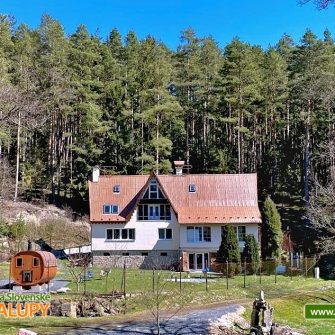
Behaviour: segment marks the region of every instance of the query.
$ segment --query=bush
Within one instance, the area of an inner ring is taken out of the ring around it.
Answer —
[[[215,272],[217,272],[222,273],[225,277],[227,274],[227,266],[226,262],[218,262],[214,261],[211,265],[211,269]],[[241,273],[241,265],[237,263],[233,263],[232,262],[228,263],[228,277],[232,278],[235,275],[237,275]]]
[[[276,270],[276,268],[278,264],[278,262],[274,260],[269,260],[267,261],[263,261],[262,264],[262,273],[268,275],[274,275]]]
[[[335,254],[329,254],[327,255],[323,255],[318,262],[318,266],[320,267],[320,276],[325,279],[335,279]]]

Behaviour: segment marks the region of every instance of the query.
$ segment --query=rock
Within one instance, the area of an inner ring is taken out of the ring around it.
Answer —
[[[70,317],[72,318],[76,318],[77,316],[77,303],[72,301],[71,302],[65,303],[64,302],[61,306],[61,312],[62,316]]]

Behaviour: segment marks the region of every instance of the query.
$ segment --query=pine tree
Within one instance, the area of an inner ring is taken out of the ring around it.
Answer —
[[[255,171],[255,164],[256,146],[249,142],[255,134],[253,129],[257,120],[256,116],[258,103],[262,100],[260,85],[261,87],[261,78],[260,63],[263,56],[262,51],[258,48],[253,48],[249,45],[242,42],[236,37],[231,43],[226,46],[224,53],[224,64],[221,72],[223,95],[223,102],[228,112],[227,118],[225,120],[229,126],[229,136],[232,143],[237,144],[236,157],[237,155],[237,165],[235,170],[240,173],[250,170]]]
[[[281,219],[278,211],[275,204],[268,196],[265,201],[263,210],[264,218],[262,226],[262,254],[263,258],[280,259],[282,248],[283,238],[283,234],[281,228]]]

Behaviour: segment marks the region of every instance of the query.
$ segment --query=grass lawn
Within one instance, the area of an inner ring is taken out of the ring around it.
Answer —
[[[5,262],[4,263],[0,263],[0,280],[3,279],[8,279],[9,271],[9,263]]]
[[[288,325],[308,335],[331,335],[335,334],[335,320],[306,320],[304,317],[304,305],[308,303],[335,303],[335,289],[329,289],[322,292],[316,292],[308,294],[299,294],[287,297],[271,299],[270,302],[274,309],[274,316],[275,322],[281,325]],[[245,314],[245,318],[249,318],[251,313],[251,306],[249,306]]]
[[[326,335],[335,334],[335,322],[313,321],[306,321],[302,315],[304,303],[317,302],[326,298],[330,301],[335,301],[335,281],[316,280],[312,278],[296,277],[277,276],[277,284],[273,276],[262,276],[261,284],[259,276],[247,276],[245,289],[243,275],[228,280],[228,291],[225,278],[216,278],[208,282],[207,292],[205,283],[182,283],[181,295],[179,283],[174,281],[175,278],[179,279],[179,273],[164,271],[161,274],[160,282],[166,295],[173,298],[166,307],[173,302],[173,308],[179,305],[203,307],[212,303],[228,302],[240,299],[249,306],[262,288],[265,292],[265,298],[274,306],[276,322],[304,330],[309,335]],[[86,318],[76,319],[48,317],[46,319],[38,318],[22,320],[6,319],[0,318],[0,334],[12,335],[17,333],[18,327],[24,327],[36,330],[40,335],[59,330],[62,327],[75,327],[81,324],[91,322],[98,323],[106,320],[106,318]],[[144,297],[152,292],[153,274],[151,270],[132,270],[128,269],[126,273],[127,317],[133,313],[145,311],[147,303]],[[86,281],[86,290],[90,293],[104,293],[106,289],[106,283],[105,278],[100,279],[100,269],[93,269],[94,274],[93,279]],[[107,280],[107,292],[113,290],[121,291],[122,269],[113,269]],[[71,280],[71,276],[66,269],[66,263],[61,263],[60,274],[62,278]],[[72,290],[72,294],[63,296],[70,298],[76,292],[76,285],[73,281],[69,286]],[[110,317],[109,320],[120,320],[123,316]],[[83,283],[80,283],[80,291],[83,292]],[[187,274],[183,273],[181,277],[187,279]],[[157,283],[157,270],[154,282]],[[167,283],[166,279],[173,279],[172,281]]]

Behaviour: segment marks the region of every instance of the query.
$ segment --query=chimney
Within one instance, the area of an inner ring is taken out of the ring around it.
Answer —
[[[93,166],[92,182],[97,182],[99,181],[100,171],[99,167],[97,166],[95,166],[94,168]]]
[[[32,244],[31,240],[28,240],[28,249],[26,250],[31,251],[32,249]]]
[[[181,176],[183,173],[183,169],[185,162],[186,161],[174,161],[175,168],[176,174],[177,176]]]

